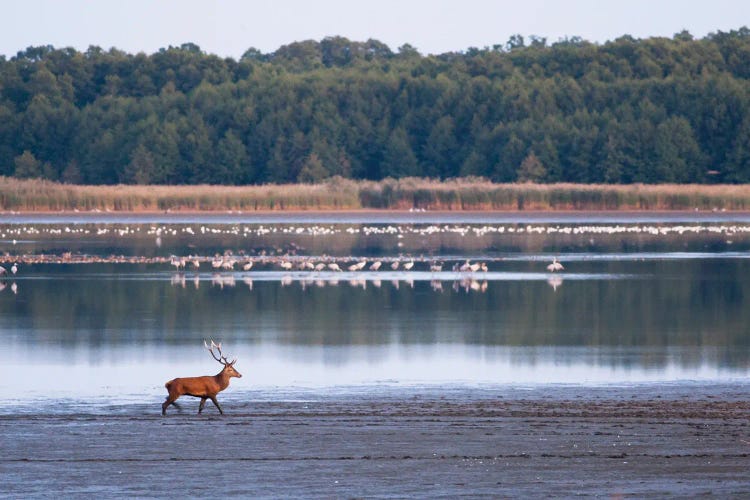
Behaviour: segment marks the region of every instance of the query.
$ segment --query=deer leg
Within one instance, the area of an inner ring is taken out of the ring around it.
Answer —
[[[218,402],[215,396],[211,396],[210,398],[215,406],[216,406],[220,413],[221,414],[223,415],[223,411]]]
[[[167,407],[171,404],[173,404],[179,408],[179,407],[175,402],[175,400],[180,396],[174,397],[170,394],[162,405],[162,415],[165,415]]]
[[[202,397],[200,402],[199,407],[198,413],[200,414],[202,411],[204,409],[207,398],[206,397]]]

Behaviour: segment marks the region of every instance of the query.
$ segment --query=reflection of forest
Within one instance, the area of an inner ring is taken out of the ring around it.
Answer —
[[[218,331],[228,341],[239,339],[248,342],[268,341],[305,345],[356,345],[460,343],[485,345],[610,347],[640,351],[644,365],[661,364],[670,348],[715,346],[719,365],[746,366],[750,361],[750,316],[745,289],[750,281],[750,262],[743,259],[692,259],[680,261],[575,262],[576,272],[630,274],[632,278],[593,281],[568,279],[556,291],[545,281],[489,281],[483,292],[452,288],[449,280],[438,290],[427,280],[396,286],[390,281],[351,284],[344,279],[336,286],[302,286],[302,282],[256,281],[247,286],[240,277],[231,287],[204,281],[197,286],[171,286],[169,281],[148,279],[120,272],[111,275],[106,268],[84,273],[79,266],[48,266],[41,269],[26,269],[26,278],[19,277],[20,293],[0,295],[0,318],[6,331],[23,331],[23,341],[68,344],[117,344],[158,341],[177,343],[192,342]],[[680,362],[690,364],[702,361],[691,357],[691,350],[677,350]],[[516,262],[517,270],[539,271],[540,262]]]

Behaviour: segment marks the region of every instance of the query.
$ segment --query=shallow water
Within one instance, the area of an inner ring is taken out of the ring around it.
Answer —
[[[220,367],[202,348],[203,338],[220,339],[245,377],[231,384],[239,390],[273,391],[301,387],[326,391],[342,387],[462,387],[567,384],[585,385],[703,381],[729,383],[746,380],[750,372],[750,288],[750,220],[729,214],[618,217],[474,215],[410,223],[413,213],[386,220],[359,216],[288,215],[260,220],[248,216],[124,218],[103,215],[65,218],[11,216],[0,221],[0,248],[9,270],[11,261],[20,261],[18,273],[0,280],[0,332],[4,361],[0,367],[0,393],[19,404],[40,399],[88,398],[100,401],[127,401],[161,397],[168,378],[217,372]],[[278,265],[281,258],[297,263],[310,259],[347,265],[363,260],[384,260],[380,271],[284,271]],[[251,270],[212,270],[208,261],[218,253],[256,263]],[[174,271],[166,260],[171,254],[204,258],[200,268]],[[463,272],[452,269],[468,260],[487,263],[488,272]],[[545,267],[554,257],[565,263],[564,271],[552,274]],[[413,261],[414,269],[391,271],[389,263]],[[441,272],[428,270],[433,262],[444,262]],[[141,262],[118,262],[123,255]]]

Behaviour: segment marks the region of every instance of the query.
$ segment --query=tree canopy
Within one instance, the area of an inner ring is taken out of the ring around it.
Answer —
[[[416,176],[444,179],[472,174],[500,182],[662,183],[750,183],[750,29],[744,28],[695,39],[686,31],[669,38],[636,39],[627,36],[599,45],[575,37],[549,44],[545,38],[515,35],[504,44],[424,57],[408,43],[394,51],[378,40],[356,42],[340,37],[294,42],[267,54],[250,47],[239,60],[208,54],[192,43],[162,49],[151,55],[91,47],[84,52],[50,46],[30,47],[9,59],[0,56],[0,175],[43,178],[85,184],[249,184],[273,182],[315,182],[336,175],[357,179]]]

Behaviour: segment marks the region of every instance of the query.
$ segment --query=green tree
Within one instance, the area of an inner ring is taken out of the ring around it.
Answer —
[[[515,133],[511,133],[509,138],[502,148],[498,160],[493,169],[492,180],[498,182],[511,182],[517,179],[517,170],[526,155],[527,147],[524,143]]]
[[[297,178],[297,182],[306,183],[318,183],[320,182],[329,176],[329,172],[325,168],[322,162],[316,153],[312,152],[304,162],[299,174]]]
[[[532,150],[523,160],[518,170],[517,178],[519,182],[531,182],[538,183],[545,182],[547,175],[547,170]]]
[[[121,180],[122,183],[131,184],[151,184],[155,169],[155,165],[154,160],[151,154],[143,145],[139,145],[134,151],[131,156],[131,160],[125,170]]]
[[[697,182],[702,180],[704,168],[702,154],[698,145],[695,140],[693,131],[687,120],[682,117],[672,117],[658,125],[656,129],[654,167],[657,172],[656,181],[661,182],[678,183]]]
[[[255,174],[250,163],[246,148],[245,146],[233,132],[229,129],[219,142],[217,148],[216,157],[212,165],[214,170],[211,174],[211,182],[215,183],[226,184],[245,183],[254,179]]]
[[[423,155],[425,166],[423,170],[424,174],[430,177],[445,178],[450,176],[456,172],[456,158],[458,151],[458,144],[455,137],[455,128],[453,119],[448,116],[444,116],[437,121],[431,131],[423,148]]]
[[[418,166],[417,159],[409,143],[407,135],[403,128],[396,128],[390,135],[384,150],[382,165],[383,177],[404,177],[413,176],[418,174]]]
[[[14,163],[15,167],[14,176],[21,178],[41,178],[43,175],[42,162],[36,159],[31,151],[25,150],[22,154],[14,158]]]
[[[719,173],[723,181],[734,183],[743,183],[750,182],[750,116],[747,116],[739,127],[734,140],[732,148],[723,167]]]

